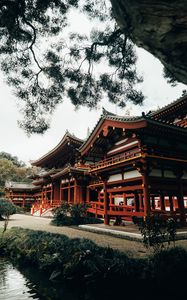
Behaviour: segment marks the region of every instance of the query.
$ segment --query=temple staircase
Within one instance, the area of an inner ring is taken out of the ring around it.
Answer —
[[[32,205],[31,210],[31,215],[36,216],[41,216],[39,217],[47,216],[45,217],[49,216],[52,216],[52,210],[56,207],[60,206],[59,200],[54,200],[52,201],[46,201],[41,204],[42,203],[38,202]]]

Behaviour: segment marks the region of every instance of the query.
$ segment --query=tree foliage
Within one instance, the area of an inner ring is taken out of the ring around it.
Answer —
[[[15,214],[17,210],[16,211],[16,206],[11,202],[6,199],[2,198],[0,198],[0,219],[7,219],[11,216],[9,215]]]
[[[19,125],[28,133],[43,133],[49,126],[49,118],[55,107],[64,100],[64,96],[68,96],[75,107],[84,106],[91,108],[96,107],[101,99],[105,96],[113,103],[123,108],[129,100],[136,104],[141,104],[144,98],[142,92],[136,87],[143,79],[136,72],[136,55],[133,44],[128,36],[128,32],[122,32],[115,22],[109,1],[99,0],[1,0],[0,5],[0,63],[1,69],[6,74],[8,84],[13,86],[16,95],[20,100],[20,108],[23,113],[24,119]],[[97,20],[98,28],[93,28],[88,36],[78,33],[68,33],[68,24],[72,22],[72,10],[77,10],[82,14],[86,14],[91,22]],[[98,72],[94,72],[96,64]]]
[[[9,153],[5,152],[0,152],[0,159],[8,159],[6,160],[12,161],[13,164],[18,167],[25,167],[25,163],[24,162],[19,160],[17,156],[13,156]]]
[[[13,203],[6,199],[2,198],[0,198],[0,220],[4,220],[4,224],[3,233],[6,231],[8,224],[10,216],[14,214],[18,211],[16,206]]]
[[[32,175],[32,169],[28,167],[26,167],[24,163],[17,158],[17,157],[5,152],[1,152],[0,155],[0,193],[4,193],[4,189],[5,183],[6,181],[10,181],[19,182],[19,181],[26,182],[30,182],[29,175]]]

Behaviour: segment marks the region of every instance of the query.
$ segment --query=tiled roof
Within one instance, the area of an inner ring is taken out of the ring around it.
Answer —
[[[40,158],[34,161],[31,161],[32,166],[33,165],[37,165],[41,162],[46,160],[44,159],[48,159],[48,158],[53,156],[53,154],[57,151],[61,149],[59,148],[63,148],[63,144],[68,140],[70,139],[71,140],[78,144],[78,148],[83,142],[84,141],[76,137],[72,134],[70,134],[67,130],[65,134],[57,146],[44,155]]]
[[[144,117],[142,116],[132,116],[134,117],[126,116],[120,116],[113,113],[109,112],[103,108],[102,113],[99,120],[98,121],[92,131],[89,136],[80,147],[79,149],[81,150],[87,143],[90,138],[97,127],[99,127],[101,123],[105,120],[109,120],[123,122],[127,122],[132,123],[136,121],[140,121],[144,119]]]
[[[161,114],[173,107],[179,105],[185,101],[187,102],[187,95],[186,95],[159,109],[155,111],[147,113],[149,114],[142,113],[142,115],[138,116],[120,116],[110,112],[103,108],[102,113],[98,121],[90,134],[86,140],[82,140],[78,138],[71,134],[67,131],[58,145],[39,159],[32,162],[30,163],[33,165],[38,165],[43,163],[48,159],[50,160],[53,156],[57,152],[61,151],[66,143],[67,140],[69,139],[77,143],[77,149],[82,150],[89,142],[92,136],[96,129],[100,127],[104,120],[109,120],[113,121],[122,122],[133,123],[145,120],[149,121],[153,123],[153,121],[160,125],[167,126],[174,129],[181,130],[186,132],[187,129],[184,129],[182,126],[174,124],[163,120],[165,119],[161,118],[159,114]],[[50,173],[46,173],[46,175],[50,175]]]
[[[151,116],[155,117],[160,114],[164,113],[171,109],[171,108],[176,107],[183,103],[187,104],[187,95],[185,95],[173,101],[167,105],[163,107],[158,109],[159,110],[153,111],[151,112],[150,115]]]
[[[64,174],[71,173],[71,172],[74,173],[84,173],[88,171],[88,168],[78,167],[67,166],[65,167],[59,172],[55,174],[51,175],[51,178],[57,178],[64,175]]]
[[[47,177],[57,173],[60,171],[61,171],[61,169],[57,169],[53,168],[54,169],[46,170],[48,171],[44,170],[40,173],[40,177]]]
[[[35,187],[32,183],[27,183],[19,182],[7,181],[9,182],[5,182],[5,189],[13,189],[17,190],[15,189],[26,190],[31,190],[36,189],[36,185]]]
[[[185,97],[180,98],[170,104],[159,110],[151,113],[145,114],[143,111],[141,116],[120,116],[115,114],[108,111],[103,108],[102,114],[101,114],[100,118],[93,129],[89,136],[85,141],[80,147],[79,150],[83,149],[84,147],[88,142],[96,129],[97,127],[98,129],[101,123],[105,120],[109,120],[113,121],[124,122],[132,123],[140,121],[146,120],[159,125],[169,126],[171,128],[179,130],[184,132],[187,133],[187,129],[181,126],[168,121],[166,121],[160,118],[159,119],[155,117],[157,113],[163,110],[163,111],[167,108],[171,107],[181,102],[181,101],[186,99],[187,102],[187,96],[183,96]]]

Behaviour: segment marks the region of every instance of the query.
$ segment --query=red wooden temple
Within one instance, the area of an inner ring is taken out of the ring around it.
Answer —
[[[10,200],[15,204],[24,208],[27,207],[27,208],[31,208],[32,205],[40,199],[40,188],[32,184],[26,183],[15,182],[11,181],[12,182],[8,181],[5,184],[5,188],[6,198]]]
[[[104,223],[108,224],[110,219],[118,217],[131,220],[133,216],[142,217],[155,213],[159,213],[167,217],[173,216],[179,219],[182,225],[186,225],[187,189],[187,96],[184,96],[163,108],[137,117],[129,117],[119,116],[104,110],[94,129],[84,142],[67,132],[57,146],[38,160],[32,162],[32,166],[42,167],[45,171],[34,179],[33,184],[40,187],[41,192],[40,199],[34,207],[32,212],[40,208],[41,213],[48,208],[57,206],[66,201],[70,203],[85,203],[89,204],[88,212],[95,216],[104,218]]]

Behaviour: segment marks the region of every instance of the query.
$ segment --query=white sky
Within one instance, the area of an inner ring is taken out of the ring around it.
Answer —
[[[64,99],[63,104],[59,105],[52,117],[51,127],[43,136],[39,135],[32,135],[29,139],[23,130],[18,127],[17,122],[22,117],[18,111],[16,104],[16,99],[8,86],[4,82],[3,75],[0,74],[0,89],[1,93],[0,100],[0,151],[4,151],[16,156],[21,160],[29,164],[29,160],[34,160],[39,158],[58,144],[65,133],[66,129],[80,138],[86,138],[88,126],[92,130],[100,116],[102,111],[102,105],[106,109],[120,115],[125,115],[128,108],[131,115],[139,115],[143,111],[147,112],[150,110],[163,106],[180,97],[182,93],[182,90],[187,89],[185,85],[180,84],[176,87],[172,87],[168,84],[166,82],[162,75],[162,67],[160,62],[150,54],[142,49],[138,49],[138,68],[144,77],[144,81],[141,87],[146,97],[144,105],[140,107],[129,104],[125,110],[122,110],[111,104],[106,101],[102,101],[98,110],[91,110],[84,108],[82,108],[77,111],[75,111],[73,106],[68,99]],[[79,26],[82,27],[82,25],[79,18]],[[75,22],[76,30],[77,28],[77,22]]]

